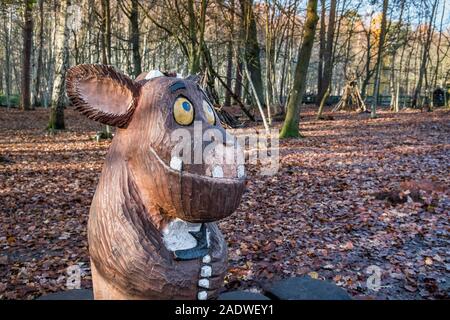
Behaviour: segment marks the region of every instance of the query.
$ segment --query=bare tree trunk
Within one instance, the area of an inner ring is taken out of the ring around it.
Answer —
[[[284,98],[285,93],[284,88],[289,87],[290,81],[289,81],[291,74],[291,64],[292,50],[294,39],[294,35],[296,24],[294,20],[291,24],[290,31],[288,28],[288,34],[284,51],[284,58],[282,76],[280,86],[280,95],[279,99],[280,101],[280,105],[285,106],[286,102]],[[298,3],[294,2],[293,12],[297,12],[297,4]]]
[[[333,67],[333,53],[334,35],[337,0],[331,0],[330,5],[329,17],[328,21],[327,36],[326,45],[324,53],[324,69],[322,83],[321,91],[319,92],[317,97],[318,101],[321,101],[326,91],[331,83]]]
[[[364,71],[365,69],[365,75],[361,88],[361,94],[364,99],[366,96],[367,91],[367,87],[371,78],[373,74],[373,73],[370,67],[371,63],[371,55],[372,47],[371,40],[372,28],[372,24],[370,21],[369,26],[369,28],[366,33],[366,40],[367,52],[366,57],[367,55]],[[372,21],[372,15],[370,18],[371,18]]]
[[[321,15],[320,22],[319,45],[319,54],[318,71],[318,75],[317,94],[321,93],[323,90],[323,67],[324,62],[325,40],[325,34],[326,36],[325,28],[326,28],[325,24],[326,8],[325,4],[325,0],[321,0]],[[322,105],[321,101],[317,100],[316,103],[320,103]]]
[[[44,35],[44,7],[43,9],[44,0],[39,0],[39,44],[37,48],[38,50],[36,74],[34,89],[34,99],[33,106],[42,105],[41,88],[41,84],[43,57]]]
[[[232,83],[232,78],[233,58],[233,53],[232,42],[233,41],[229,40],[227,46],[227,61],[226,78],[226,82],[228,87],[231,87]],[[230,92],[226,91],[225,96],[224,106],[230,106],[231,104],[231,96]]]
[[[31,57],[33,34],[33,20],[32,11],[34,0],[26,0],[24,4],[25,4],[24,16],[23,39],[22,65],[21,86],[21,101],[20,106],[22,110],[27,110],[31,109]]]
[[[238,46],[235,48],[234,52],[236,56],[235,80],[234,91],[235,96],[240,100],[242,96],[242,90],[243,72],[242,67],[243,69],[242,58],[242,41],[244,40],[245,36],[244,23],[242,18],[239,22],[239,39]]]
[[[135,78],[142,73],[141,61],[140,50],[140,46],[139,15],[138,0],[132,0],[131,3],[132,5],[129,20],[130,18],[131,37],[130,41],[132,46],[133,66],[133,74]]]
[[[305,88],[306,77],[314,41],[315,31],[318,20],[317,9],[317,0],[308,0],[307,9],[307,15],[304,27],[304,31],[303,42],[298,51],[298,57],[293,86],[291,92],[287,106],[287,111],[285,120],[280,134],[280,138],[293,137],[299,137],[299,108]]]
[[[101,3],[102,10],[101,19],[101,28],[102,38],[101,42],[102,46],[102,63],[107,65],[111,63],[111,25],[110,4],[110,0],[102,0]]]
[[[189,48],[189,54],[188,59],[189,57],[189,63],[188,72],[193,75],[198,73],[200,70],[200,50],[198,45],[197,34],[197,24],[194,6],[194,0],[187,0],[187,7],[189,18],[189,41],[190,39]]]
[[[437,84],[439,68],[441,62],[440,59],[440,54],[441,44],[443,29],[443,22],[446,2],[444,1],[443,5],[441,18],[440,21],[439,34],[438,41],[436,49],[436,64],[435,71],[433,77],[433,88],[437,87],[438,84]]]
[[[265,130],[268,135],[269,131],[269,126],[267,122],[261,102],[258,97],[257,94],[257,92],[255,86],[254,86],[248,71],[248,68],[244,62],[244,69],[246,73],[247,78],[257,104],[263,123]]]
[[[50,121],[49,119],[48,129],[65,129],[64,116],[65,94],[65,87],[64,85],[66,72],[68,68],[68,49],[69,45],[68,41],[69,35],[69,29],[67,25],[67,8],[70,4],[70,0],[66,0],[56,4],[56,8],[57,12],[56,17],[55,44],[55,78],[53,84],[51,108]]]
[[[260,51],[257,35],[257,27],[255,17],[253,10],[253,0],[241,0],[243,23],[245,32],[245,36],[244,45],[245,43],[244,57],[251,79],[257,93],[259,101],[264,102],[264,94],[262,76],[261,72]]]
[[[241,99],[242,95],[242,80],[243,82],[242,73],[242,61],[239,54],[236,55],[237,62],[235,70],[236,79],[235,81],[234,92],[235,96]]]
[[[110,0],[102,0],[101,5],[102,9],[102,13],[101,17],[102,19],[101,23],[102,39],[101,44],[102,42],[102,63],[106,65],[111,64],[111,23],[110,4]],[[99,138],[111,139],[112,137],[111,129],[109,125],[105,125],[104,130]]]
[[[268,117],[268,122],[270,126],[272,123],[271,107],[271,103],[273,99],[273,94],[272,77],[274,66],[274,41],[272,33],[271,24],[271,10],[270,3],[266,0],[266,22],[265,29],[266,33],[265,42],[266,56],[265,63],[266,61],[265,83],[266,87],[265,96],[265,103],[267,107]]]
[[[322,113],[327,99],[328,99],[330,93],[330,89],[329,86],[323,97],[321,101],[320,102],[319,108],[317,116],[317,118],[315,119],[319,120],[323,119]]]
[[[11,93],[11,81],[12,83],[11,74],[11,67],[10,58],[11,54],[10,45],[11,34],[12,14],[12,8],[7,8],[4,13],[4,22],[5,44],[5,74],[6,96],[6,103],[8,110],[11,105],[10,99]]]
[[[388,5],[389,1],[387,0],[383,0],[383,7],[381,24],[380,31],[380,36],[378,46],[378,52],[376,66],[375,80],[374,89],[374,95],[372,103],[371,112],[371,117],[374,118],[376,117],[376,107],[379,102],[379,96],[380,76],[382,64],[382,59],[384,44],[386,29],[386,25]]]
[[[232,41],[234,33],[234,16],[235,4],[234,0],[230,0],[231,11],[230,34],[229,39],[227,45],[227,60],[226,83],[228,88],[231,88],[232,84],[233,68],[233,41]],[[231,94],[227,89],[225,92],[225,97],[224,106],[230,106],[231,104]]]
[[[426,65],[428,60],[430,47],[432,38],[433,28],[432,26],[437,6],[439,0],[435,0],[432,7],[430,18],[427,30],[427,34],[423,48],[421,61],[419,69],[419,73],[416,87],[414,93],[412,105],[413,109],[418,106],[418,100],[420,96],[422,88],[423,79],[426,72]]]

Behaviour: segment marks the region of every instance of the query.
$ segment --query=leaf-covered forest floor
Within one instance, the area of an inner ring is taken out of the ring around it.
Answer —
[[[437,110],[433,112],[405,111],[398,114],[380,112],[378,119],[369,119],[367,114],[333,114],[333,121],[316,121],[313,108],[308,108],[302,113],[301,128],[305,139],[291,139],[280,142],[280,169],[275,176],[260,176],[256,166],[249,166],[248,189],[237,212],[219,224],[229,244],[229,272],[226,279],[226,288],[263,288],[275,278],[307,274],[313,277],[334,282],[359,299],[435,299],[450,298],[449,184],[450,128],[450,111]],[[91,288],[86,228],[89,207],[110,141],[95,142],[91,138],[101,127],[70,109],[66,110],[66,131],[51,135],[44,130],[48,117],[48,110],[24,112],[1,110],[0,115],[0,299],[31,299],[43,294],[66,289],[67,266],[78,264],[82,267],[82,288]],[[377,286],[375,273],[369,270],[381,270],[380,289],[376,291],[367,288],[367,281]]]

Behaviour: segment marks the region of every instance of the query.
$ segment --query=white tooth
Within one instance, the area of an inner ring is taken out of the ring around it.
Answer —
[[[170,163],[170,167],[175,170],[180,171],[181,171],[182,167],[182,161],[179,157],[173,156],[171,159]]]
[[[245,176],[245,169],[244,165],[239,165],[237,168],[237,172],[238,178],[241,178]]]
[[[204,288],[208,289],[209,287],[209,280],[207,279],[200,279],[198,282],[198,286]]]
[[[198,300],[206,300],[207,298],[207,292],[205,291],[201,291],[199,292],[198,293],[198,297],[197,295]]]
[[[206,232],[207,248],[210,248],[210,240],[211,242],[210,237],[210,232],[207,228]]]
[[[203,263],[210,263],[211,261],[211,256],[209,255],[205,255],[202,260]]]
[[[223,178],[223,171],[222,167],[217,165],[217,166],[214,167],[212,172],[212,176],[215,178]]]
[[[150,71],[146,76],[145,79],[148,80],[153,79],[151,78],[162,77],[165,75],[163,73],[158,70],[154,70]]]
[[[202,266],[201,271],[201,277],[210,277],[212,274],[212,270],[211,266]]]

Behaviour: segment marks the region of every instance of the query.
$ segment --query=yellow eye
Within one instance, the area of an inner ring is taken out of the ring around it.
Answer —
[[[174,117],[177,123],[181,125],[189,125],[193,122],[194,114],[194,109],[190,101],[183,97],[179,97],[175,102],[173,107],[173,111]]]
[[[215,123],[215,116],[214,112],[212,108],[209,104],[209,103],[204,100],[203,101],[203,110],[206,118],[209,124],[214,125]]]

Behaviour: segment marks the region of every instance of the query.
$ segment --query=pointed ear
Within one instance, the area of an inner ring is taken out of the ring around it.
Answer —
[[[126,127],[130,120],[139,100],[140,90],[139,84],[135,82],[125,75],[121,73],[111,66],[96,64],[82,64],[68,69],[66,80],[66,91],[69,99],[76,109],[89,118],[108,125],[120,127]]]

